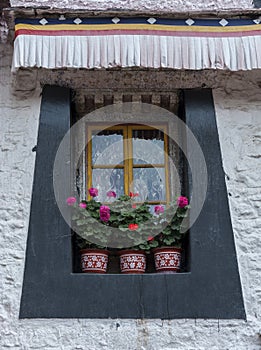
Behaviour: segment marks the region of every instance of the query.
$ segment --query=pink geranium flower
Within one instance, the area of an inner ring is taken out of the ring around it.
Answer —
[[[79,205],[79,207],[85,209],[87,207],[86,203],[81,202]]]
[[[108,222],[110,218],[110,208],[107,206],[101,206],[99,211],[100,213],[100,220],[106,222]]]
[[[157,214],[163,213],[164,211],[164,207],[161,205],[156,205],[154,208],[154,212]]]
[[[107,194],[108,197],[112,198],[116,198],[116,192],[112,191],[108,191]]]
[[[75,197],[69,197],[66,199],[66,203],[70,206],[72,206],[74,203],[75,205],[76,199]]]
[[[90,188],[89,191],[90,196],[93,197],[97,197],[98,195],[98,189],[96,188]]]
[[[147,239],[148,242],[149,240],[149,242],[154,240],[154,237],[153,236],[149,236]]]
[[[178,197],[177,201],[177,205],[181,208],[183,208],[188,205],[188,201],[187,197],[179,196],[181,197]]]

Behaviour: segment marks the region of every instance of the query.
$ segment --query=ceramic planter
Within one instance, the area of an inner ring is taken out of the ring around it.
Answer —
[[[119,252],[120,258],[120,265],[121,273],[130,274],[144,273],[146,269],[146,255],[143,251],[135,250],[124,250]]]
[[[107,269],[109,252],[107,250],[97,249],[84,249],[80,251],[81,255],[81,264],[82,272],[89,273],[106,273]]]
[[[153,250],[156,271],[160,273],[174,273],[179,271],[180,270],[181,258],[181,248],[173,247],[161,247]]]

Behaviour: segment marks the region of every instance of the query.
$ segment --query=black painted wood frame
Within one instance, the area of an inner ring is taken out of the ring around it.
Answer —
[[[54,196],[52,175],[54,158],[58,147],[64,135],[70,127],[70,94],[68,89],[46,85],[43,91],[34,178],[24,277],[20,311],[20,318],[159,318],[164,319],[187,318],[217,318],[230,319],[245,318],[245,314],[231,224],[225,183],[211,91],[206,89],[184,91],[184,106],[187,123],[198,140],[204,153],[208,169],[209,183],[206,201],[199,218],[190,230],[191,260],[191,272],[171,275],[163,274],[130,275],[110,274],[103,275],[95,274],[72,274],[71,242],[70,229],[64,221],[56,204]]]

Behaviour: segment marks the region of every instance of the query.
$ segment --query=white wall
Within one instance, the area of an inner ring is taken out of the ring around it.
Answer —
[[[116,9],[139,10],[155,10],[159,11],[167,9],[176,11],[203,10],[232,9],[244,9],[253,7],[252,0],[218,0],[214,1],[204,0],[197,1],[189,0],[191,1],[177,0],[152,0],[148,1],[144,0],[73,0],[75,1],[67,0],[11,0],[10,2],[13,7],[23,6],[28,7],[46,7],[46,6],[54,8],[84,9]]]
[[[261,332],[260,311],[261,302],[260,273],[260,229],[261,225],[260,214],[260,205],[261,195],[260,191],[261,91],[257,83],[261,81],[261,72],[232,74],[207,73],[183,74],[183,80],[176,79],[175,84],[193,86],[194,82],[213,85],[217,119],[225,171],[230,178],[227,182],[228,190],[233,195],[229,198],[247,316],[247,320],[173,320],[169,321],[155,320],[95,320],[83,319],[19,320],[18,316],[23,274],[35,155],[31,150],[37,142],[37,133],[40,102],[40,90],[24,93],[25,86],[16,85],[16,96],[12,93],[10,69],[12,51],[10,46],[1,44],[0,49],[0,115],[1,119],[0,136],[1,141],[0,170],[0,310],[0,349],[37,349],[52,350],[89,349],[93,350],[108,349],[122,350],[129,349],[134,350],[145,349],[152,350],[167,349],[260,350],[261,340],[257,334]]]
[[[261,239],[260,235],[261,231],[261,117],[261,87],[255,88],[246,81],[238,82],[235,86],[231,85],[232,90],[227,93],[223,90],[214,91],[217,119],[223,162],[224,170],[228,177],[226,181],[228,191],[231,195],[229,198],[234,233],[236,241],[236,245],[245,303],[248,315],[252,317],[256,322],[261,315],[261,286],[260,282],[261,262]],[[261,333],[261,324],[260,326],[255,329]]]

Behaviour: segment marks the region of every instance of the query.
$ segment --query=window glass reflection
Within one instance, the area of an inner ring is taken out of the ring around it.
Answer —
[[[160,130],[156,130],[133,130],[132,132],[133,156],[133,164],[164,164],[164,133]]]
[[[99,165],[113,165],[118,164],[123,161],[123,130],[103,130],[99,132],[95,131],[92,132],[92,164]]]
[[[138,201],[166,201],[165,178],[165,168],[134,168],[133,171],[134,192],[140,195],[135,199]]]

